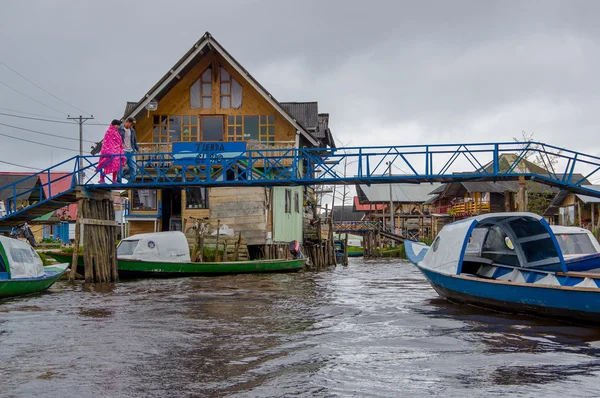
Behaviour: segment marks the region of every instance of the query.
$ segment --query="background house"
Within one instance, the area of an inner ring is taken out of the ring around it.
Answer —
[[[383,221],[388,226],[392,225],[389,208],[391,198],[393,202],[394,225],[398,230],[400,235],[407,236],[432,237],[432,216],[431,191],[437,189],[440,185],[439,183],[421,184],[399,183],[400,184],[356,185],[358,205],[377,208],[379,206],[379,211],[368,213],[367,219]]]

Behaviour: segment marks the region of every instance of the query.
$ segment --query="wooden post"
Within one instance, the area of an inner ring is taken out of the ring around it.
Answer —
[[[345,241],[344,248],[344,254],[343,258],[342,265],[347,266],[348,264],[348,235],[346,232],[344,243]]]
[[[517,200],[518,210],[519,212],[523,212],[527,211],[527,191],[526,182],[524,176],[519,176],[519,184]]]
[[[239,261],[239,253],[241,242],[241,232],[239,232],[238,235],[238,239],[235,246],[235,254],[234,261]]]
[[[219,262],[219,251],[218,253],[219,247],[219,242],[220,224],[220,220],[217,220],[217,231],[216,236],[215,251],[214,260],[215,262]]]
[[[71,271],[70,280],[73,281],[75,280],[78,263],[81,227],[80,218],[81,217],[77,217],[75,228],[75,235],[74,248],[72,256]],[[82,200],[79,200],[78,205],[78,209],[82,209]]]

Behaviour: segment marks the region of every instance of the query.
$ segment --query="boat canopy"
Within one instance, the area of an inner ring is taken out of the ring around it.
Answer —
[[[490,264],[494,263],[518,267],[537,268],[552,271],[567,271],[563,257],[555,236],[547,222],[541,216],[531,213],[491,213],[462,220],[446,225],[438,235],[421,263],[428,268],[435,269],[441,272],[461,274],[463,262],[486,263]]]
[[[5,254],[1,258],[2,262],[7,262],[9,266],[3,265],[10,274],[10,279],[36,278],[44,276],[44,269],[42,260],[32,247],[27,243],[17,239],[0,236],[0,243]]]
[[[186,236],[182,232],[176,231],[162,232],[140,234],[131,236],[121,241],[117,249],[117,257],[120,259],[128,259],[157,262],[191,262],[189,246]]]
[[[592,233],[588,230],[580,227],[566,226],[558,226],[552,225],[551,228],[557,239],[559,245],[564,256],[568,256],[600,253],[600,245]]]

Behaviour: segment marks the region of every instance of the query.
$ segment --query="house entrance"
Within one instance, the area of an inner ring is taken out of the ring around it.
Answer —
[[[181,189],[166,189],[162,191],[162,231],[182,231],[182,204]]]

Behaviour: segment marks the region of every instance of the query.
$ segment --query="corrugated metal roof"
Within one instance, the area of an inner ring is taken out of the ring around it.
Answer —
[[[137,106],[138,102],[134,102],[128,101],[126,104],[125,110],[124,112],[123,119],[125,119],[130,113],[134,111]]]
[[[286,111],[304,127],[310,130],[316,131],[319,124],[318,103],[314,101],[312,102],[281,102],[280,105]],[[324,136],[318,138],[324,138]]]
[[[426,183],[422,184],[392,184],[392,197],[394,202],[401,203],[422,203],[429,200],[431,198],[430,193],[432,190],[438,188],[441,183]],[[370,186],[364,185],[359,185],[358,188],[362,191],[369,202],[374,202],[385,203],[390,201],[390,184],[379,184]]]
[[[25,192],[32,190],[39,182],[39,175],[34,177],[25,179],[25,180],[18,183],[16,188],[17,200],[28,200],[33,192],[28,192],[27,194],[19,195]],[[35,173],[16,173],[12,174],[0,174],[0,186],[3,187],[7,185],[15,183],[20,180]],[[0,191],[0,200],[6,200],[13,197],[14,192],[12,188]],[[37,189],[36,192],[37,195]]]
[[[349,205],[343,206],[345,207],[339,206],[334,206],[333,213],[333,217],[334,221],[361,221],[365,213],[364,212],[354,211],[353,206]]]
[[[600,203],[600,198],[589,196],[588,195],[576,194],[577,198],[578,198],[585,203]],[[600,192],[600,185],[589,185],[585,187]]]

